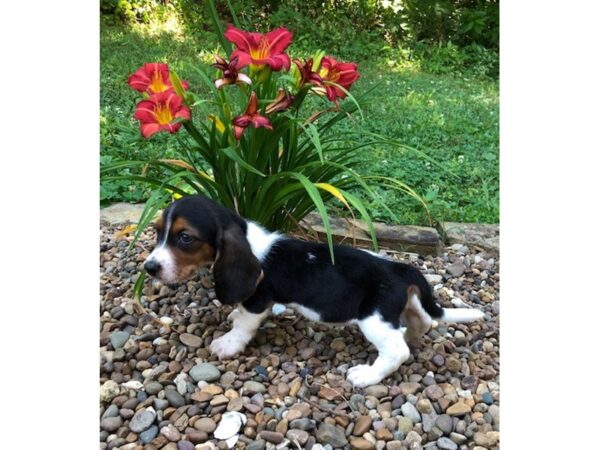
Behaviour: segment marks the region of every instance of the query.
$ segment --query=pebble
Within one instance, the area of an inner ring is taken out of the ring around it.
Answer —
[[[165,396],[168,401],[172,406],[177,408],[182,406],[186,404],[185,399],[176,389],[169,389],[165,390]]]
[[[195,448],[194,444],[189,441],[186,441],[182,440],[177,443],[177,449],[180,450],[195,450]]]
[[[369,416],[363,415],[358,418],[356,422],[354,427],[353,434],[355,436],[361,436],[370,429],[373,421],[371,417]]]
[[[301,446],[305,444],[308,440],[309,436],[308,432],[300,429],[289,429],[286,434],[286,438],[290,440],[291,442],[298,441],[298,442]]]
[[[443,414],[438,416],[435,422],[435,424],[443,433],[447,435],[452,431],[453,427],[453,422],[452,417],[451,417],[447,414]]]
[[[122,424],[122,419],[119,415],[115,417],[107,417],[103,419],[100,421],[100,425],[102,429],[109,432],[116,431]]]
[[[195,365],[189,372],[190,377],[196,382],[202,381],[211,382],[218,380],[221,376],[219,369],[212,364],[208,363],[200,363],[202,364]]]
[[[166,426],[161,428],[160,430],[160,434],[164,435],[169,441],[174,442],[178,441],[180,439],[181,435],[180,433],[174,425],[170,424]]]
[[[293,420],[289,423],[289,427],[293,429],[298,429],[308,431],[314,429],[316,426],[316,421],[312,419],[306,418],[302,418]]]
[[[441,450],[456,450],[458,449],[458,445],[450,439],[446,437],[441,437],[436,441],[437,447]]]
[[[100,386],[100,400],[105,402],[109,402],[119,394],[121,390],[119,385],[113,380],[109,380]]]
[[[261,383],[251,380],[245,382],[243,386],[246,393],[251,395],[257,393],[264,393],[266,390],[265,386]]]
[[[137,411],[129,423],[129,429],[135,433],[139,433],[149,428],[155,420],[156,414],[151,408],[142,410]]]
[[[254,441],[249,444],[246,446],[246,450],[264,450],[266,446],[266,442],[264,440],[260,439],[255,441]]]
[[[264,430],[259,433],[259,437],[264,440],[272,443],[277,444],[281,443],[284,439],[284,435],[281,433],[272,431]]]
[[[446,411],[447,414],[451,416],[459,416],[467,414],[471,412],[471,407],[469,406],[465,403],[461,401],[450,406]]]
[[[194,428],[200,431],[202,431],[210,434],[211,433],[215,430],[217,425],[216,424],[212,418],[206,417],[205,418],[201,418],[197,420],[194,424]]]
[[[398,418],[397,416],[398,426],[398,430],[402,432],[406,435],[413,429],[414,424],[411,418],[400,416]]]
[[[374,385],[368,386],[365,390],[366,395],[371,395],[377,398],[379,398],[387,396],[389,391],[387,386],[382,385],[380,384],[376,384],[378,385]]]
[[[356,438],[352,440],[351,440],[350,444],[352,449],[355,450],[373,450],[376,446],[371,442],[365,439],[361,438]]]
[[[421,417],[419,413],[413,404],[407,402],[402,405],[401,409],[403,416],[409,418],[414,423],[418,423],[421,421]]]
[[[317,441],[322,443],[329,444],[334,447],[341,447],[348,444],[344,431],[336,426],[329,424],[325,423],[321,423],[318,428],[316,432],[316,437]]]
[[[130,333],[128,333],[124,331],[116,331],[112,333],[111,332],[110,340],[113,347],[113,348],[118,349],[123,348],[130,336]]]
[[[152,426],[146,430],[140,433],[140,439],[142,443],[146,444],[150,442],[157,436],[159,431],[158,426],[154,425]]]

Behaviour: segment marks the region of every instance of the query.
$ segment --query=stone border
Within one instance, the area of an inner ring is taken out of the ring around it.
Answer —
[[[476,247],[496,255],[499,255],[499,224],[480,224],[445,222],[442,225],[442,237],[436,228],[419,226],[401,225],[389,225],[382,223],[374,223],[376,234],[380,247],[396,251],[417,253],[424,255],[440,255],[444,244],[462,244]],[[334,241],[338,243],[354,244],[360,247],[371,248],[370,236],[366,223],[362,221],[335,217],[330,217]],[[145,205],[143,204],[116,203],[100,210],[100,221],[115,225],[121,225],[133,223],[137,223]],[[318,213],[310,213],[300,224],[305,234],[311,236],[317,235],[321,241],[326,241],[326,232]]]

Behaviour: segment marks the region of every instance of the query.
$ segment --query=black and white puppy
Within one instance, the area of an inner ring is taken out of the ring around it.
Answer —
[[[145,262],[145,269],[149,274],[166,283],[181,282],[192,276],[200,266],[212,264],[217,298],[224,304],[240,303],[230,316],[233,322],[232,330],[211,343],[210,350],[221,359],[229,358],[244,350],[275,302],[289,305],[310,320],[334,323],[357,324],[365,336],[378,349],[378,356],[372,365],[358,365],[348,370],[348,379],[354,386],[362,387],[378,383],[397,369],[410,356],[406,340],[417,338],[428,331],[434,318],[449,322],[465,322],[481,319],[484,313],[475,309],[443,309],[434,302],[429,284],[417,268],[381,257],[374,253],[345,246],[335,246],[333,265],[327,244],[301,241],[275,232],[271,232],[202,196],[189,196],[172,203],[157,222],[157,246]]]

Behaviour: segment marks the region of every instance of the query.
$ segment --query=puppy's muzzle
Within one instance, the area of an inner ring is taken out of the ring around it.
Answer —
[[[157,261],[153,259],[150,259],[145,262],[144,267],[147,273],[151,275],[152,276],[156,276],[159,272],[161,268],[161,266]]]

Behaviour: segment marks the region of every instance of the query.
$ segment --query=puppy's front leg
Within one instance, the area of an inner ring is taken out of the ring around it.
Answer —
[[[243,351],[247,345],[254,336],[262,321],[268,314],[269,310],[267,309],[262,312],[257,314],[250,312],[241,304],[228,316],[233,319],[233,325],[231,330],[223,336],[212,341],[210,348],[211,352],[217,355],[221,360],[229,358]]]

